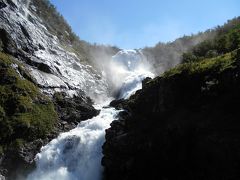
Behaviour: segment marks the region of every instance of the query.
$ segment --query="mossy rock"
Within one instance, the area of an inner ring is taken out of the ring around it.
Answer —
[[[7,147],[12,144],[18,141],[22,143],[34,140],[38,138],[42,138],[46,137],[50,133],[51,133],[56,123],[57,117],[53,104],[48,97],[44,96],[34,84],[28,80],[20,76],[19,74],[13,66],[13,64],[17,65],[19,70],[23,71],[24,67],[10,56],[1,52],[0,53],[0,118],[0,131],[5,133],[1,133],[0,138],[0,142],[2,147]]]

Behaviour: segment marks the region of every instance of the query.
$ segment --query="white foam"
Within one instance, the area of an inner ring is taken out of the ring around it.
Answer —
[[[112,108],[101,108],[101,112],[98,116],[91,119],[87,121],[80,123],[78,127],[74,129],[69,132],[61,134],[57,139],[55,139],[41,149],[41,153],[37,154],[37,168],[32,174],[28,176],[27,180],[90,180],[94,180],[101,179],[102,171],[101,161],[102,155],[102,145],[104,141],[105,137],[105,129],[109,128],[110,124],[117,114],[119,112]]]

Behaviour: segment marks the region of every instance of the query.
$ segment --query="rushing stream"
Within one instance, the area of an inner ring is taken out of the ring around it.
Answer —
[[[103,168],[101,165],[102,151],[102,146],[105,140],[105,129],[109,128],[111,123],[116,117],[119,111],[113,108],[104,107],[110,103],[111,97],[102,104],[95,105],[95,108],[102,110],[97,117],[82,122],[74,129],[68,132],[60,134],[59,137],[53,140],[48,144],[42,148],[40,153],[36,156],[37,162],[37,169],[28,176],[27,180],[97,180],[101,179]],[[141,88],[141,81],[146,77],[153,77],[153,74],[147,70],[146,66],[139,66],[142,62],[139,53],[133,50],[128,51],[121,51],[113,57],[113,62],[119,64],[116,66],[119,71],[115,71],[115,77],[121,85],[119,89],[119,98],[127,98],[137,90]]]

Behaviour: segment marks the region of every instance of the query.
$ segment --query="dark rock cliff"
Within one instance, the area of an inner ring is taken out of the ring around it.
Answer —
[[[229,179],[240,179],[240,113],[239,109],[240,103],[240,55],[240,50],[225,55],[195,63],[184,64],[165,73],[162,77],[158,77],[143,84],[143,89],[136,92],[129,100],[116,102],[111,103],[116,107],[125,108],[126,111],[120,114],[119,120],[113,122],[110,129],[106,130],[106,142],[103,147],[103,158],[102,163],[105,168],[105,179],[109,180],[156,179],[169,180],[186,179],[212,180]]]

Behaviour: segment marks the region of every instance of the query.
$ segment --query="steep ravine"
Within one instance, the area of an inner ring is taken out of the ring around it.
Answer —
[[[111,180],[157,179],[162,180],[194,179],[199,180],[238,180],[240,176],[240,126],[239,122],[240,58],[239,18],[234,19],[222,27],[193,36],[180,38],[171,43],[163,44],[159,43],[156,47],[139,50],[120,50],[116,47],[92,45],[79,39],[72,31],[69,25],[48,0],[0,0],[0,161],[0,179],[15,180],[98,180],[102,179]],[[152,71],[161,73],[182,61],[188,62],[166,72],[161,76],[154,78]]]
[[[116,119],[120,111],[108,106],[110,101],[114,98],[110,97],[103,102],[105,103],[93,105],[101,111],[98,116],[89,119],[78,124],[76,128],[68,132],[60,134],[57,138],[52,140],[49,144],[41,148],[41,152],[36,157],[36,164],[37,166],[35,170],[27,176],[27,180],[52,180],[56,179],[63,180],[98,180],[102,179],[103,166],[101,166],[102,152],[102,146],[105,140],[105,129],[109,128],[112,121]],[[116,72],[111,76],[118,76],[118,84],[123,84],[119,90],[119,98],[126,99],[136,91],[142,87],[141,84],[142,80],[149,76],[152,77],[154,76],[143,64],[141,53],[134,50],[123,50],[113,57],[112,63],[117,64],[117,68],[122,71]]]

